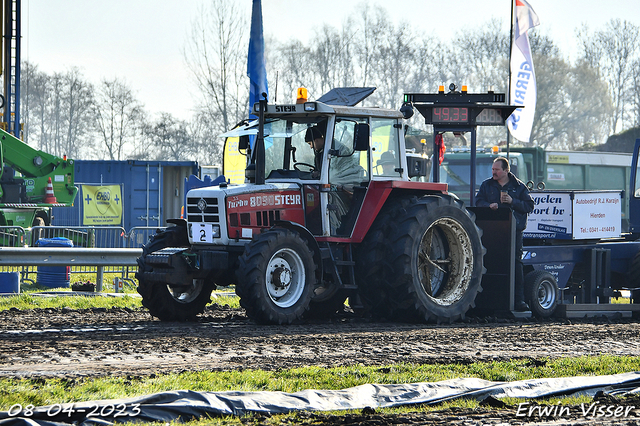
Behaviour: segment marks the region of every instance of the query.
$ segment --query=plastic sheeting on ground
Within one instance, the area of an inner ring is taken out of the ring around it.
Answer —
[[[118,422],[187,420],[206,416],[241,415],[248,413],[284,413],[301,410],[320,411],[372,408],[384,408],[415,404],[433,404],[458,398],[483,400],[491,396],[495,398],[545,398],[555,396],[585,394],[593,396],[598,390],[609,394],[640,393],[640,371],[614,375],[537,379],[509,382],[494,382],[471,378],[452,379],[433,383],[393,384],[384,385],[368,384],[341,390],[306,390],[293,393],[261,391],[257,392],[197,392],[185,390],[163,392],[135,398],[107,400],[53,405],[34,408],[27,412],[18,413],[18,406],[11,412],[0,412],[0,426],[11,425],[65,425],[73,422],[86,425],[97,425]]]

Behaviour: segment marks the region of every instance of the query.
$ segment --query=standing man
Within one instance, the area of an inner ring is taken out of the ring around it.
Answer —
[[[523,248],[523,232],[527,224],[527,216],[534,210],[534,202],[526,185],[511,173],[509,163],[505,157],[498,157],[493,161],[492,170],[492,178],[487,179],[482,183],[476,198],[476,207],[489,207],[494,210],[501,208],[511,208],[516,221],[516,243],[515,248],[516,252],[515,277],[515,311],[525,311],[529,309],[524,296],[524,282],[522,256]]]

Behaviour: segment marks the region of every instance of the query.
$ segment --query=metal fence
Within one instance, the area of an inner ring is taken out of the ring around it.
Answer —
[[[144,227],[140,226],[131,228],[127,235],[127,240],[128,242],[127,247],[132,248],[136,248],[141,247],[148,242],[151,235],[155,234],[159,230],[167,228],[163,227]]]
[[[74,266],[95,267],[97,276],[96,280],[98,292],[102,290],[104,267],[108,266],[127,267],[134,267],[138,264],[136,260],[142,253],[142,249],[122,248],[96,248],[46,247],[6,247],[1,250],[0,267],[13,267],[26,264],[33,266],[49,268],[59,266],[68,268]],[[25,270],[21,270],[22,281],[29,278],[24,277]]]
[[[117,249],[124,248],[129,249],[140,248],[148,242],[150,236],[156,233],[158,229],[165,229],[156,227],[135,227],[127,232],[123,227],[113,226],[38,226],[26,229],[16,226],[0,226],[0,247],[5,247],[4,254],[9,255],[10,247],[18,248],[39,247],[42,239],[49,239],[48,243],[56,245],[52,238],[63,238],[72,242],[74,247],[62,248],[69,255],[70,274],[95,274],[98,282],[102,285],[102,277],[104,273],[111,273],[119,275],[123,279],[134,283],[132,278],[137,268],[130,263],[126,264],[101,264],[97,261],[96,265],[85,264],[81,265],[73,261],[75,248]],[[37,265],[29,264],[29,259],[27,255],[20,266],[15,265],[9,266],[5,264],[0,266],[0,272],[19,272],[22,282],[36,283],[37,279]]]
[[[149,241],[149,237],[165,227],[134,227],[127,232],[123,227],[111,226],[36,226],[26,230],[20,227],[6,226],[0,228],[0,247],[17,247],[24,246],[37,247],[39,239],[64,238],[70,240],[74,247],[97,248],[140,248]]]
[[[60,226],[36,226],[31,229],[29,246],[34,247],[38,246],[38,241],[42,239],[59,238],[65,238],[73,242],[73,247],[100,248],[122,248],[127,247],[127,233],[123,227],[111,226],[76,226],[72,227]]]
[[[0,226],[0,246],[5,247],[20,247],[26,245],[28,240],[27,237],[27,233],[23,227],[17,226]]]

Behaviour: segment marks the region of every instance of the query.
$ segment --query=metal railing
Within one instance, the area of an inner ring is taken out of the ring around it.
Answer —
[[[36,226],[31,228],[30,237],[30,246],[34,247],[38,245],[38,240],[45,238],[65,238],[72,241],[74,247],[124,248],[128,246],[127,241],[127,233],[123,227],[109,226],[76,226],[72,227],[66,226]]]
[[[0,226],[0,246],[7,247],[21,247],[27,244],[27,233],[25,229],[19,226]]]
[[[149,237],[164,227],[135,227],[127,232],[123,227],[113,226],[37,226],[27,229],[17,226],[0,226],[0,263],[1,271],[20,272],[21,281],[35,283],[37,280],[38,266],[69,266],[70,274],[96,274],[96,286],[101,292],[105,273],[117,273],[125,280],[133,282],[131,276],[137,269],[136,258],[141,255],[141,247],[149,241]],[[66,238],[73,243],[73,247],[55,247],[55,241],[48,241],[49,246],[41,248],[38,240],[56,238]],[[43,258],[47,250],[55,250],[50,253],[56,253],[56,258]],[[117,257],[122,253],[127,253],[126,258]],[[114,251],[116,249],[131,250],[123,252]],[[17,251],[9,250],[16,247]],[[90,249],[95,251],[85,251]]]
[[[140,226],[131,228],[127,235],[128,240],[127,247],[133,248],[137,247],[141,247],[149,241],[150,236],[154,234],[159,230],[167,228],[165,227],[146,227]]]
[[[142,249],[136,248],[81,248],[59,247],[0,247],[0,266],[14,267],[26,265],[35,266],[91,266],[97,268],[96,291],[102,291],[104,270],[104,266],[111,266],[130,267],[137,266],[137,258],[142,255]]]

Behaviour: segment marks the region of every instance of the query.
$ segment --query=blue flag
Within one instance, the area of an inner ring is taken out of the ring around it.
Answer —
[[[252,14],[248,55],[248,59],[247,74],[250,80],[249,117],[254,119],[257,118],[252,112],[254,103],[259,102],[262,93],[268,93],[267,76],[264,55],[264,43],[262,17],[261,0],[253,0]]]

